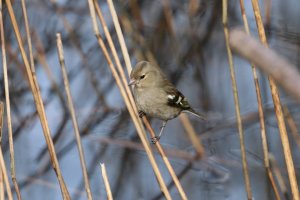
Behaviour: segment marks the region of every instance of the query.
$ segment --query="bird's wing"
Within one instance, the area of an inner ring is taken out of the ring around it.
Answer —
[[[184,95],[173,86],[174,85],[169,84],[167,85],[166,86],[166,90],[168,101],[168,105],[171,106],[177,107],[182,109],[183,110],[187,110],[191,109],[191,108],[187,100]]]

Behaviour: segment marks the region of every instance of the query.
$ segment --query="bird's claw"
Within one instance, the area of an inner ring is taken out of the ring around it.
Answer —
[[[138,111],[138,116],[141,118],[146,115],[143,111],[139,110],[141,111]]]
[[[151,143],[154,144],[160,140],[160,136],[155,136],[151,138]]]

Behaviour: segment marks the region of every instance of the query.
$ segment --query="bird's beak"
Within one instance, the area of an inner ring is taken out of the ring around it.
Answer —
[[[128,85],[128,86],[135,85],[137,82],[137,80],[133,79],[131,79]]]

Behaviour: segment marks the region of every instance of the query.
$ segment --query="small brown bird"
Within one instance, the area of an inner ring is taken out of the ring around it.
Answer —
[[[203,120],[207,119],[203,115],[199,114],[192,109],[187,100],[181,92],[177,90],[175,86],[166,79],[166,77],[160,68],[146,61],[141,61],[136,64],[130,75],[130,81],[129,85],[134,85],[133,94],[134,94],[134,98],[138,108],[140,117],[144,114],[151,117],[157,118],[163,120],[163,123],[158,136],[152,138],[152,143],[156,143],[160,138],[168,120],[170,120],[178,116],[182,112],[187,112],[192,114]]]

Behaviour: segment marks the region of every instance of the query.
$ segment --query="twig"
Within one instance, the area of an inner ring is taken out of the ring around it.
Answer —
[[[5,40],[4,29],[3,21],[2,8],[2,2],[1,0],[0,5],[1,9],[0,18],[1,39],[2,58],[3,68],[4,83],[5,95],[6,108],[7,120],[8,136],[9,142],[10,162],[11,176],[12,180],[17,196],[18,200],[22,200],[16,177],[15,166],[15,162],[13,138],[12,125],[11,117],[10,100],[9,88],[8,75],[7,65],[6,56]]]
[[[17,40],[25,66],[28,79],[29,83],[34,99],[36,106],[40,119],[43,130],[44,135],[48,148],[53,168],[57,176],[61,189],[62,195],[64,199],[69,200],[70,196],[66,186],[63,179],[59,165],[56,154],[55,155],[55,150],[51,136],[49,127],[44,108],[43,102],[40,94],[38,85],[35,77],[31,70],[24,48],[20,33],[19,28],[17,24],[16,18],[13,10],[12,5],[10,0],[6,0],[6,4],[12,23],[12,24]]]
[[[195,148],[197,153],[196,159],[204,158],[202,157],[206,155],[205,154],[204,148],[201,142],[200,137],[197,137],[197,135],[190,121],[186,115],[187,114],[182,113],[179,117],[189,138],[191,142]]]
[[[222,0],[223,12],[222,20],[224,28],[225,39],[229,65],[233,92],[235,105],[235,109],[237,120],[237,124],[240,142],[240,144],[242,160],[243,171],[245,184],[247,195],[247,199],[250,200],[252,199],[252,194],[249,176],[247,160],[246,159],[246,154],[244,140],[244,136],[241,118],[240,111],[240,107],[239,103],[237,87],[233,63],[232,53],[229,44],[228,18],[227,13],[228,1],[226,0]]]
[[[78,126],[77,120],[71,94],[68,77],[67,78],[67,73],[65,68],[65,64],[63,48],[61,37],[60,33],[57,33],[57,43],[58,55],[61,68],[63,76],[64,84],[66,92],[68,103],[73,125],[75,135],[79,154],[82,171],[84,179],[85,187],[87,194],[87,199],[92,200],[92,196],[90,186],[89,180],[86,167],[84,152],[82,146],[81,139]]]
[[[300,102],[300,87],[298,87],[300,84],[300,75],[295,66],[269,48],[265,47],[252,37],[248,35],[242,31],[237,29],[230,30],[230,46],[239,54],[248,60],[252,62],[258,67],[263,70],[266,74],[270,76],[272,82],[276,81],[276,83],[280,84],[283,88],[287,92],[299,102]]]
[[[256,92],[258,107],[259,118],[261,131],[262,146],[264,158],[264,165],[266,169],[266,172],[272,186],[273,190],[274,190],[276,199],[279,200],[280,198],[279,194],[278,193],[278,189],[274,181],[274,178],[269,166],[268,149],[267,139],[265,125],[264,114],[263,109],[261,92],[258,79],[256,68],[254,64],[253,63],[251,64],[255,87]],[[241,12],[244,24],[244,27],[247,34],[250,35],[249,27],[244,5],[244,0],[240,0],[240,4]]]
[[[296,175],[292,158],[289,142],[286,129],[281,103],[278,90],[274,80],[273,77],[269,76],[269,79],[272,97],[273,99],[274,107],[278,123],[279,130],[285,159],[290,183],[291,189],[293,195],[293,199],[298,200],[299,200],[299,195],[298,186],[296,178]],[[261,41],[266,48],[268,46],[266,37],[260,12],[259,5],[257,0],[252,0],[252,4],[255,17],[259,34]],[[275,71],[279,69],[274,66],[276,65],[273,65],[273,71]],[[292,74],[288,74],[290,75],[285,78],[292,79]],[[284,66],[286,71],[294,71],[292,70],[288,70],[287,66],[283,65]],[[300,91],[298,87],[298,91],[299,99],[297,100],[300,100]],[[273,63],[277,63],[278,65],[278,60],[273,60]],[[280,64],[287,64],[287,62],[284,62]],[[294,77],[295,80],[292,81],[298,81]],[[293,82],[294,85],[297,82]]]
[[[297,126],[293,118],[286,105],[284,105],[283,108],[284,115],[287,123],[289,127],[293,137],[299,149],[300,147],[300,137]]]
[[[4,114],[4,105],[2,101],[0,101],[0,149],[2,146],[2,137],[3,135],[2,136],[3,131],[2,133],[3,129]],[[0,14],[1,16],[1,12]]]
[[[94,33],[97,39],[97,41],[103,52],[106,60],[111,70],[113,76],[124,100],[126,106],[137,130],[137,132],[140,138],[148,156],[150,162],[152,166],[158,182],[167,200],[168,199],[172,199],[163,179],[160,172],[149,145],[145,136],[145,130],[142,128],[141,123],[137,116],[137,113],[135,113],[133,108],[123,86],[119,76],[116,70],[108,53],[104,43],[99,32],[96,19],[95,10],[93,2],[93,0],[88,0],[91,15],[93,24]]]
[[[110,187],[109,181],[107,176],[105,164],[103,163],[100,164],[101,168],[102,175],[106,190],[107,194],[107,199],[109,200],[113,200],[113,198]]]
[[[2,140],[2,132],[3,126],[4,110],[4,105],[2,101],[0,101],[0,148],[2,148],[1,142]],[[5,195],[4,190],[5,192],[4,183],[3,170],[0,164],[0,200],[4,200],[5,197],[3,196]],[[0,14],[1,15],[0,18],[2,15],[2,11]]]
[[[114,26],[116,30],[118,38],[121,48],[121,49],[124,59],[128,74],[130,74],[132,69],[132,68],[129,55],[127,49],[123,34],[121,29],[117,14],[116,13],[112,0],[107,0],[108,5],[110,10],[111,15],[113,20]]]
[[[3,176],[5,185],[6,187],[7,195],[9,200],[13,200],[12,194],[8,178],[6,170],[5,162],[3,157],[2,148],[0,148],[0,166],[1,170],[0,172]]]
[[[279,168],[276,160],[273,154],[270,153],[269,156],[271,168],[273,170],[278,182],[278,184],[283,194],[286,199],[289,199],[288,191],[286,185]]]

